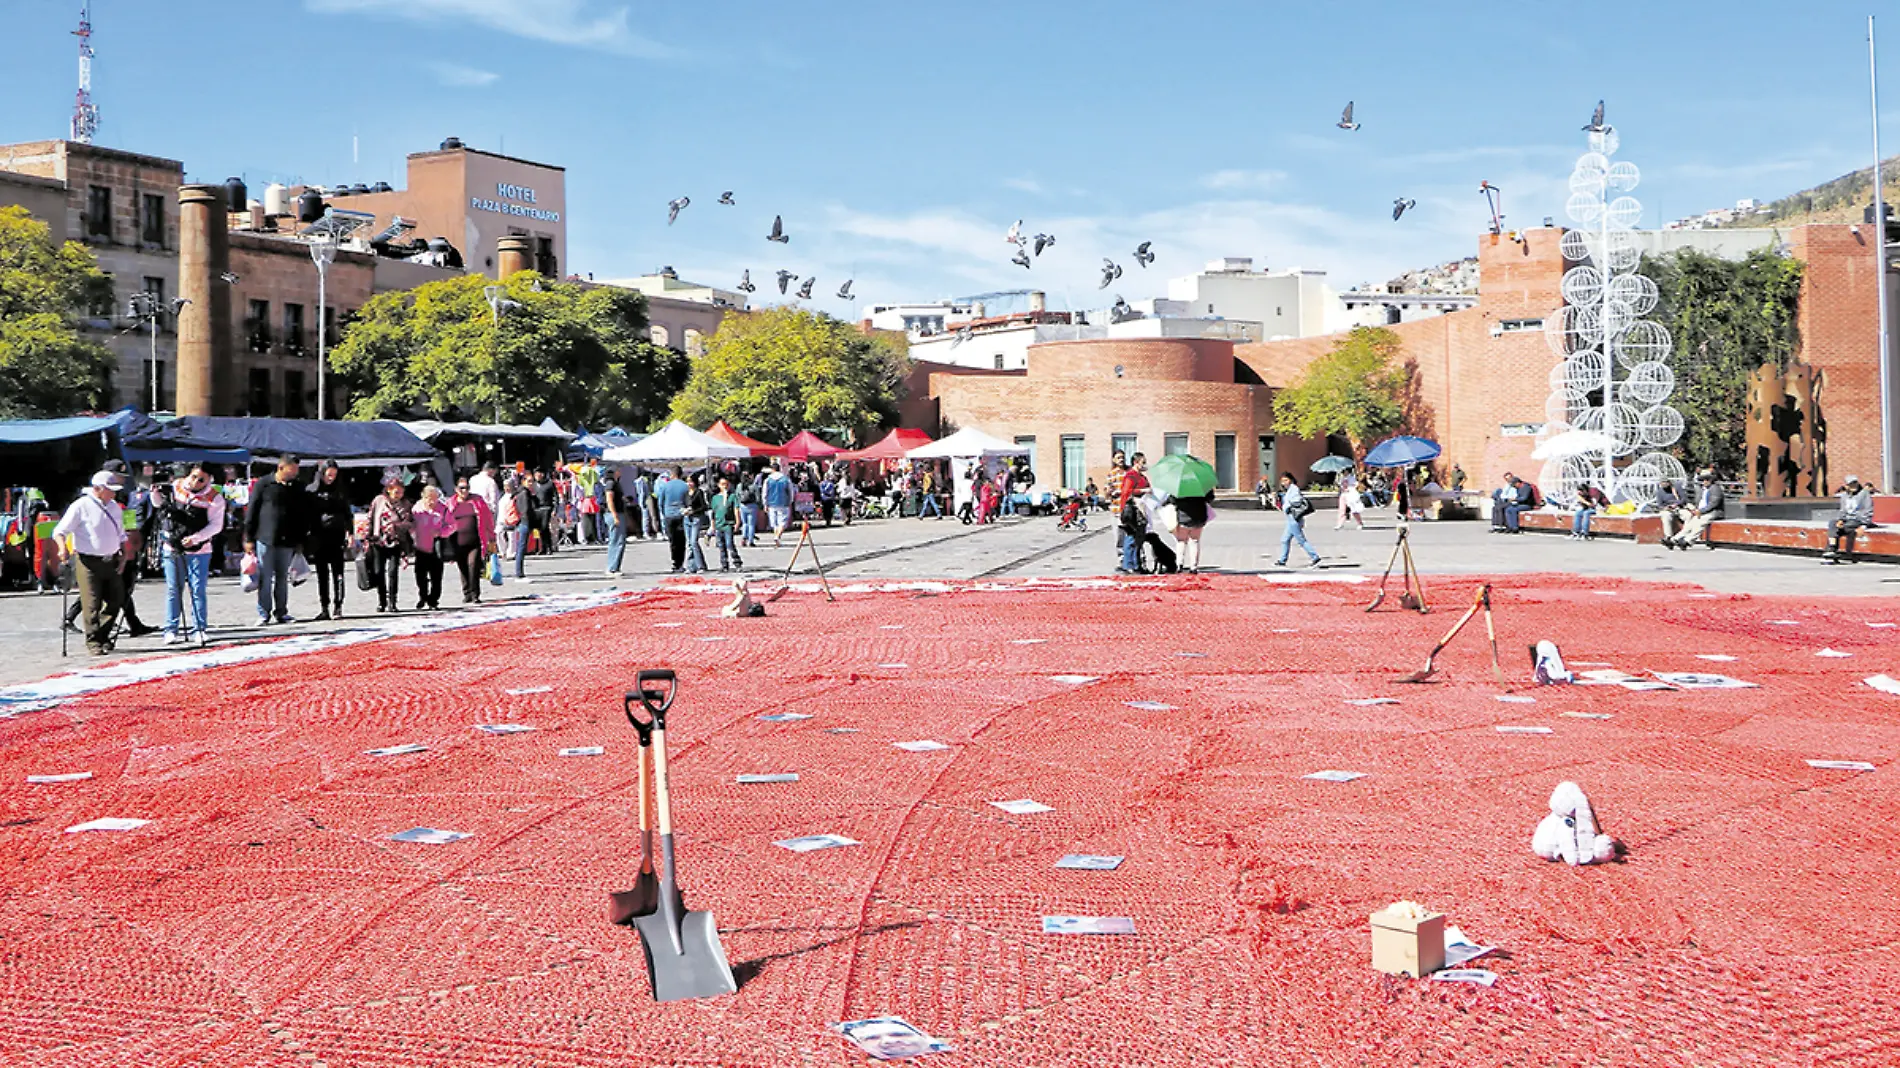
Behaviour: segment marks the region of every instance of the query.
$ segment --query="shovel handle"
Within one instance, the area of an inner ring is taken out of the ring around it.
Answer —
[[[636,715],[635,707],[643,704],[640,693],[630,692],[624,696],[624,709],[628,721],[637,731],[642,749],[650,747],[652,732],[654,728],[654,719],[642,719]]]
[[[675,672],[670,669],[647,669],[639,672],[636,679],[637,698],[650,714],[657,729],[664,730],[665,714],[677,695],[678,685]]]

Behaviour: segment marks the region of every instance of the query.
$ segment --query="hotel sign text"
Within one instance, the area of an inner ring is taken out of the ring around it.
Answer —
[[[477,210],[528,218],[554,223],[561,222],[560,212],[535,207],[537,197],[534,189],[500,181],[496,187],[498,200],[479,196],[471,197],[471,206]]]

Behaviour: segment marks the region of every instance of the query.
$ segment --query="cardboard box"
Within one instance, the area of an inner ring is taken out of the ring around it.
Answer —
[[[1419,918],[1393,912],[1389,908],[1371,915],[1372,951],[1372,967],[1382,972],[1421,978],[1445,966],[1444,937],[1445,919],[1442,914],[1429,913]]]

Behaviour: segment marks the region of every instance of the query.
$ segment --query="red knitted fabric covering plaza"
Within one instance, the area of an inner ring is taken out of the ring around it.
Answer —
[[[1368,587],[1230,577],[1085,589],[974,587],[785,597],[762,619],[714,619],[720,597],[670,589],[630,604],[250,664],[121,689],[0,724],[0,1063],[43,1065],[823,1065],[864,1063],[827,1024],[895,1014],[955,1046],[924,1063],[952,1065],[1900,1064],[1891,997],[1899,987],[1900,701],[1860,682],[1899,669],[1899,603],[1697,596],[1691,588],[1528,575],[1498,580],[1495,602],[1508,675],[1528,679],[1527,644],[1553,638],[1571,661],[1632,671],[1721,671],[1760,688],[1645,692],[1602,686],[1518,690],[1535,703],[1500,703],[1479,624],[1452,643],[1431,685],[1396,685],[1470,600],[1471,584],[1433,583],[1434,614],[1363,613]],[[634,739],[620,708],[636,669],[665,666],[682,678],[670,732],[682,885],[689,907],[713,911],[742,987],[725,999],[654,1005],[636,933],[604,922],[606,893],[630,885],[637,862]],[[1492,988],[1387,977],[1369,968],[1368,914],[1399,898],[1425,903],[1496,952]],[[1560,779],[1581,783],[1627,862],[1576,870],[1535,858],[1528,841]],[[1042,916],[1131,916],[1133,935],[1044,935]],[[827,832],[861,844],[796,854],[773,841]],[[1056,869],[1069,852],[1125,856],[1112,872]],[[129,833],[61,833],[100,816],[151,820]],[[471,833],[446,845],[390,841],[416,825]],[[1812,769],[1808,758],[1871,760],[1874,772]],[[1024,797],[1054,810],[1015,816],[990,804]],[[28,786],[25,776],[82,771],[92,780]],[[782,772],[798,782],[739,786],[737,774]],[[497,721],[533,725],[533,732],[491,736],[472,728]],[[1326,768],[1366,773],[1342,784],[1303,777]],[[407,743],[427,751],[374,757],[365,750]],[[604,756],[559,757],[560,748],[597,745]]]

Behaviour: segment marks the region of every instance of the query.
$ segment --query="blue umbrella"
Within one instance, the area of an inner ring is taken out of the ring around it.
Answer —
[[[1382,442],[1369,451],[1365,458],[1365,465],[1372,467],[1403,467],[1426,462],[1438,457],[1442,450],[1438,444],[1429,440],[1411,436],[1398,436]]]
[[[1315,473],[1337,473],[1351,469],[1355,466],[1353,461],[1348,457],[1333,455],[1328,455],[1310,465],[1309,470]]]

